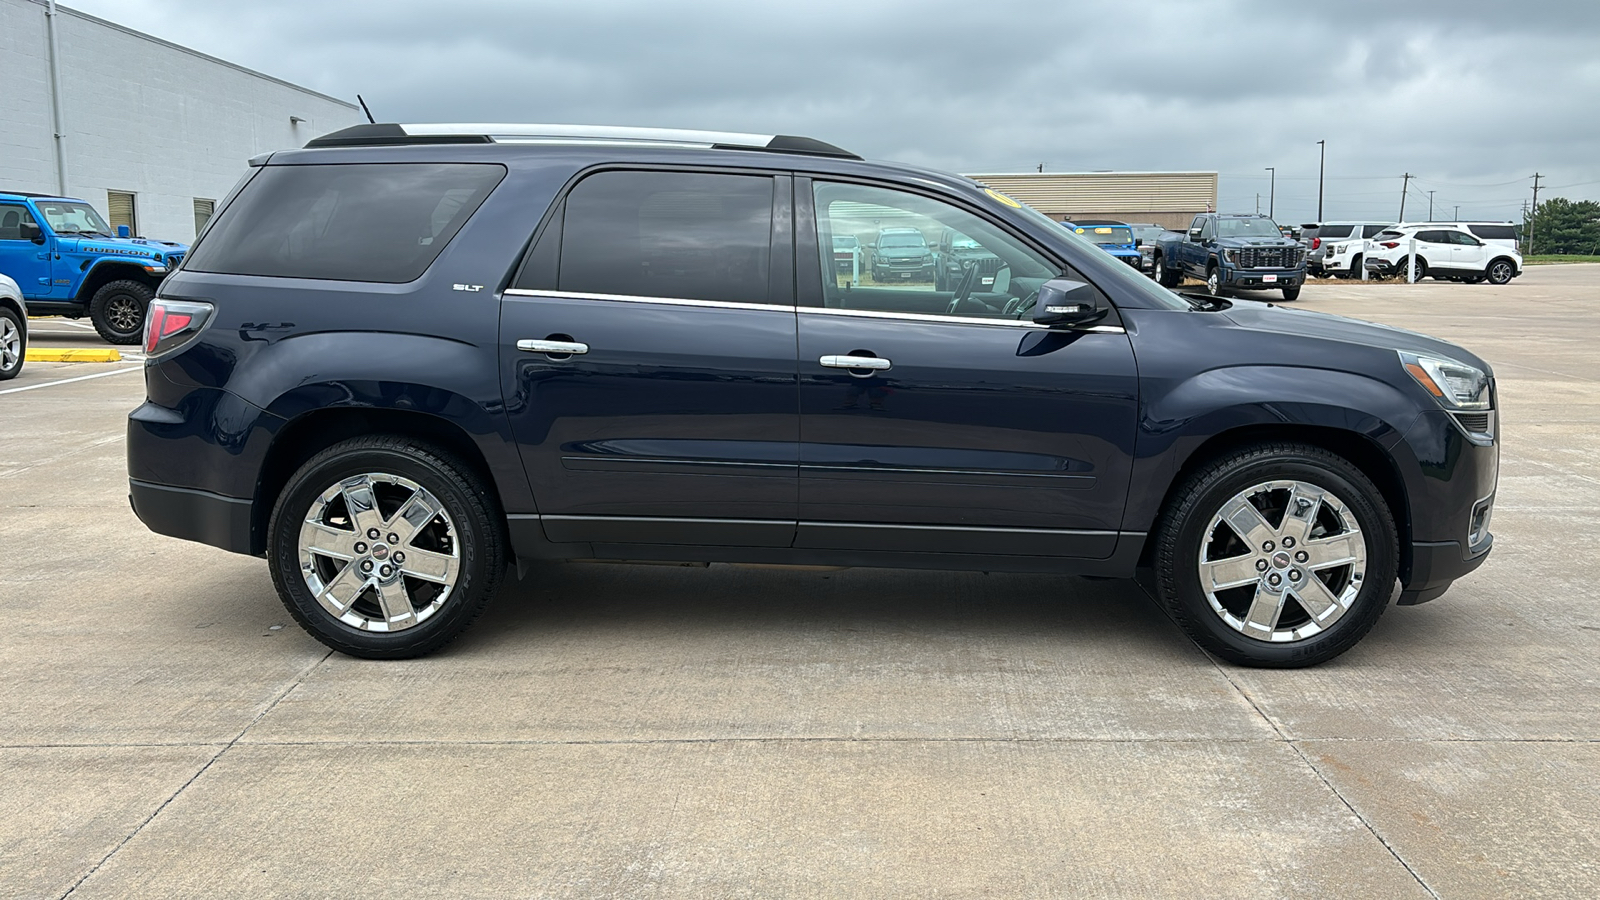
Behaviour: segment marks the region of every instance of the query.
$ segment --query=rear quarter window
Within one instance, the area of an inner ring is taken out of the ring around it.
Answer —
[[[1350,236],[1354,227],[1350,225],[1323,225],[1318,228],[1315,236],[1324,240],[1345,238]]]
[[[1514,225],[1468,225],[1468,230],[1481,239],[1488,240],[1516,240]]]
[[[187,261],[188,271],[381,283],[406,283],[421,276],[504,176],[505,167],[493,164],[404,164],[268,166],[252,179],[207,230]]]

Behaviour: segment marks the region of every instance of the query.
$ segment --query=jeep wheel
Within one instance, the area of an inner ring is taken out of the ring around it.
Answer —
[[[1515,274],[1515,269],[1512,263],[1503,257],[1493,260],[1487,270],[1487,279],[1491,284],[1503,285],[1511,281]]]
[[[12,379],[21,371],[26,356],[26,334],[23,322],[15,311],[8,308],[0,308],[0,381]]]
[[[348,655],[377,659],[410,658],[437,651],[463,632],[487,606],[505,570],[505,523],[490,491],[467,465],[441,452],[398,437],[352,438],[320,452],[294,474],[278,498],[269,525],[267,558],[275,587],[289,613],[317,640]]]
[[[1176,287],[1181,283],[1182,277],[1181,272],[1174,272],[1167,267],[1163,256],[1157,254],[1154,258],[1154,278],[1161,285],[1169,288]]]
[[[110,344],[131,345],[140,343],[147,307],[154,295],[154,290],[142,282],[131,280],[120,280],[107,283],[94,294],[89,310],[92,323],[101,337]]]
[[[1180,487],[1158,524],[1155,548],[1158,597],[1177,623],[1205,650],[1238,664],[1268,667],[1299,667],[1321,663],[1348,650],[1369,631],[1386,608],[1398,574],[1397,536],[1391,513],[1373,483],[1350,462],[1318,447],[1278,442],[1245,448],[1204,466]]]

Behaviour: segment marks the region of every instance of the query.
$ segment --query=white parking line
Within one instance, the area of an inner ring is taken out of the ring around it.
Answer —
[[[107,371],[71,378],[0,390],[0,395],[27,391],[52,386],[65,384],[142,370],[143,366],[123,366],[111,371]]]

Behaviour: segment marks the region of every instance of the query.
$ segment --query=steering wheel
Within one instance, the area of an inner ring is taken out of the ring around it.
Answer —
[[[947,314],[952,315],[958,314],[960,307],[970,296],[976,279],[977,265],[969,263],[963,269],[963,274],[955,289],[953,298],[947,310]]]
[[[1025,318],[1035,305],[1039,294],[1039,290],[1035,290],[1026,296],[1014,298],[1007,302],[1002,314],[1006,317],[1020,319]]]

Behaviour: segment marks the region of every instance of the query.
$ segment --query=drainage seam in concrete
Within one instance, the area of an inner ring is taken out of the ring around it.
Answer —
[[[210,769],[219,758],[235,745],[253,726],[268,714],[309,676],[312,672],[333,654],[331,649],[307,667],[283,690],[275,697],[235,735],[233,739],[223,746],[201,767],[108,853],[82,876],[61,896],[61,900],[68,898],[86,881],[108,862],[190,786]]]
[[[1207,657],[1219,673],[1235,690],[1279,736],[1281,742],[1288,746],[1318,779],[1347,809],[1391,855],[1431,897],[1440,900],[1440,896],[1370,821],[1357,810],[1353,805],[1309,758],[1296,741],[1285,735],[1278,725],[1256,702],[1223,668],[1219,661],[1207,652]]]

